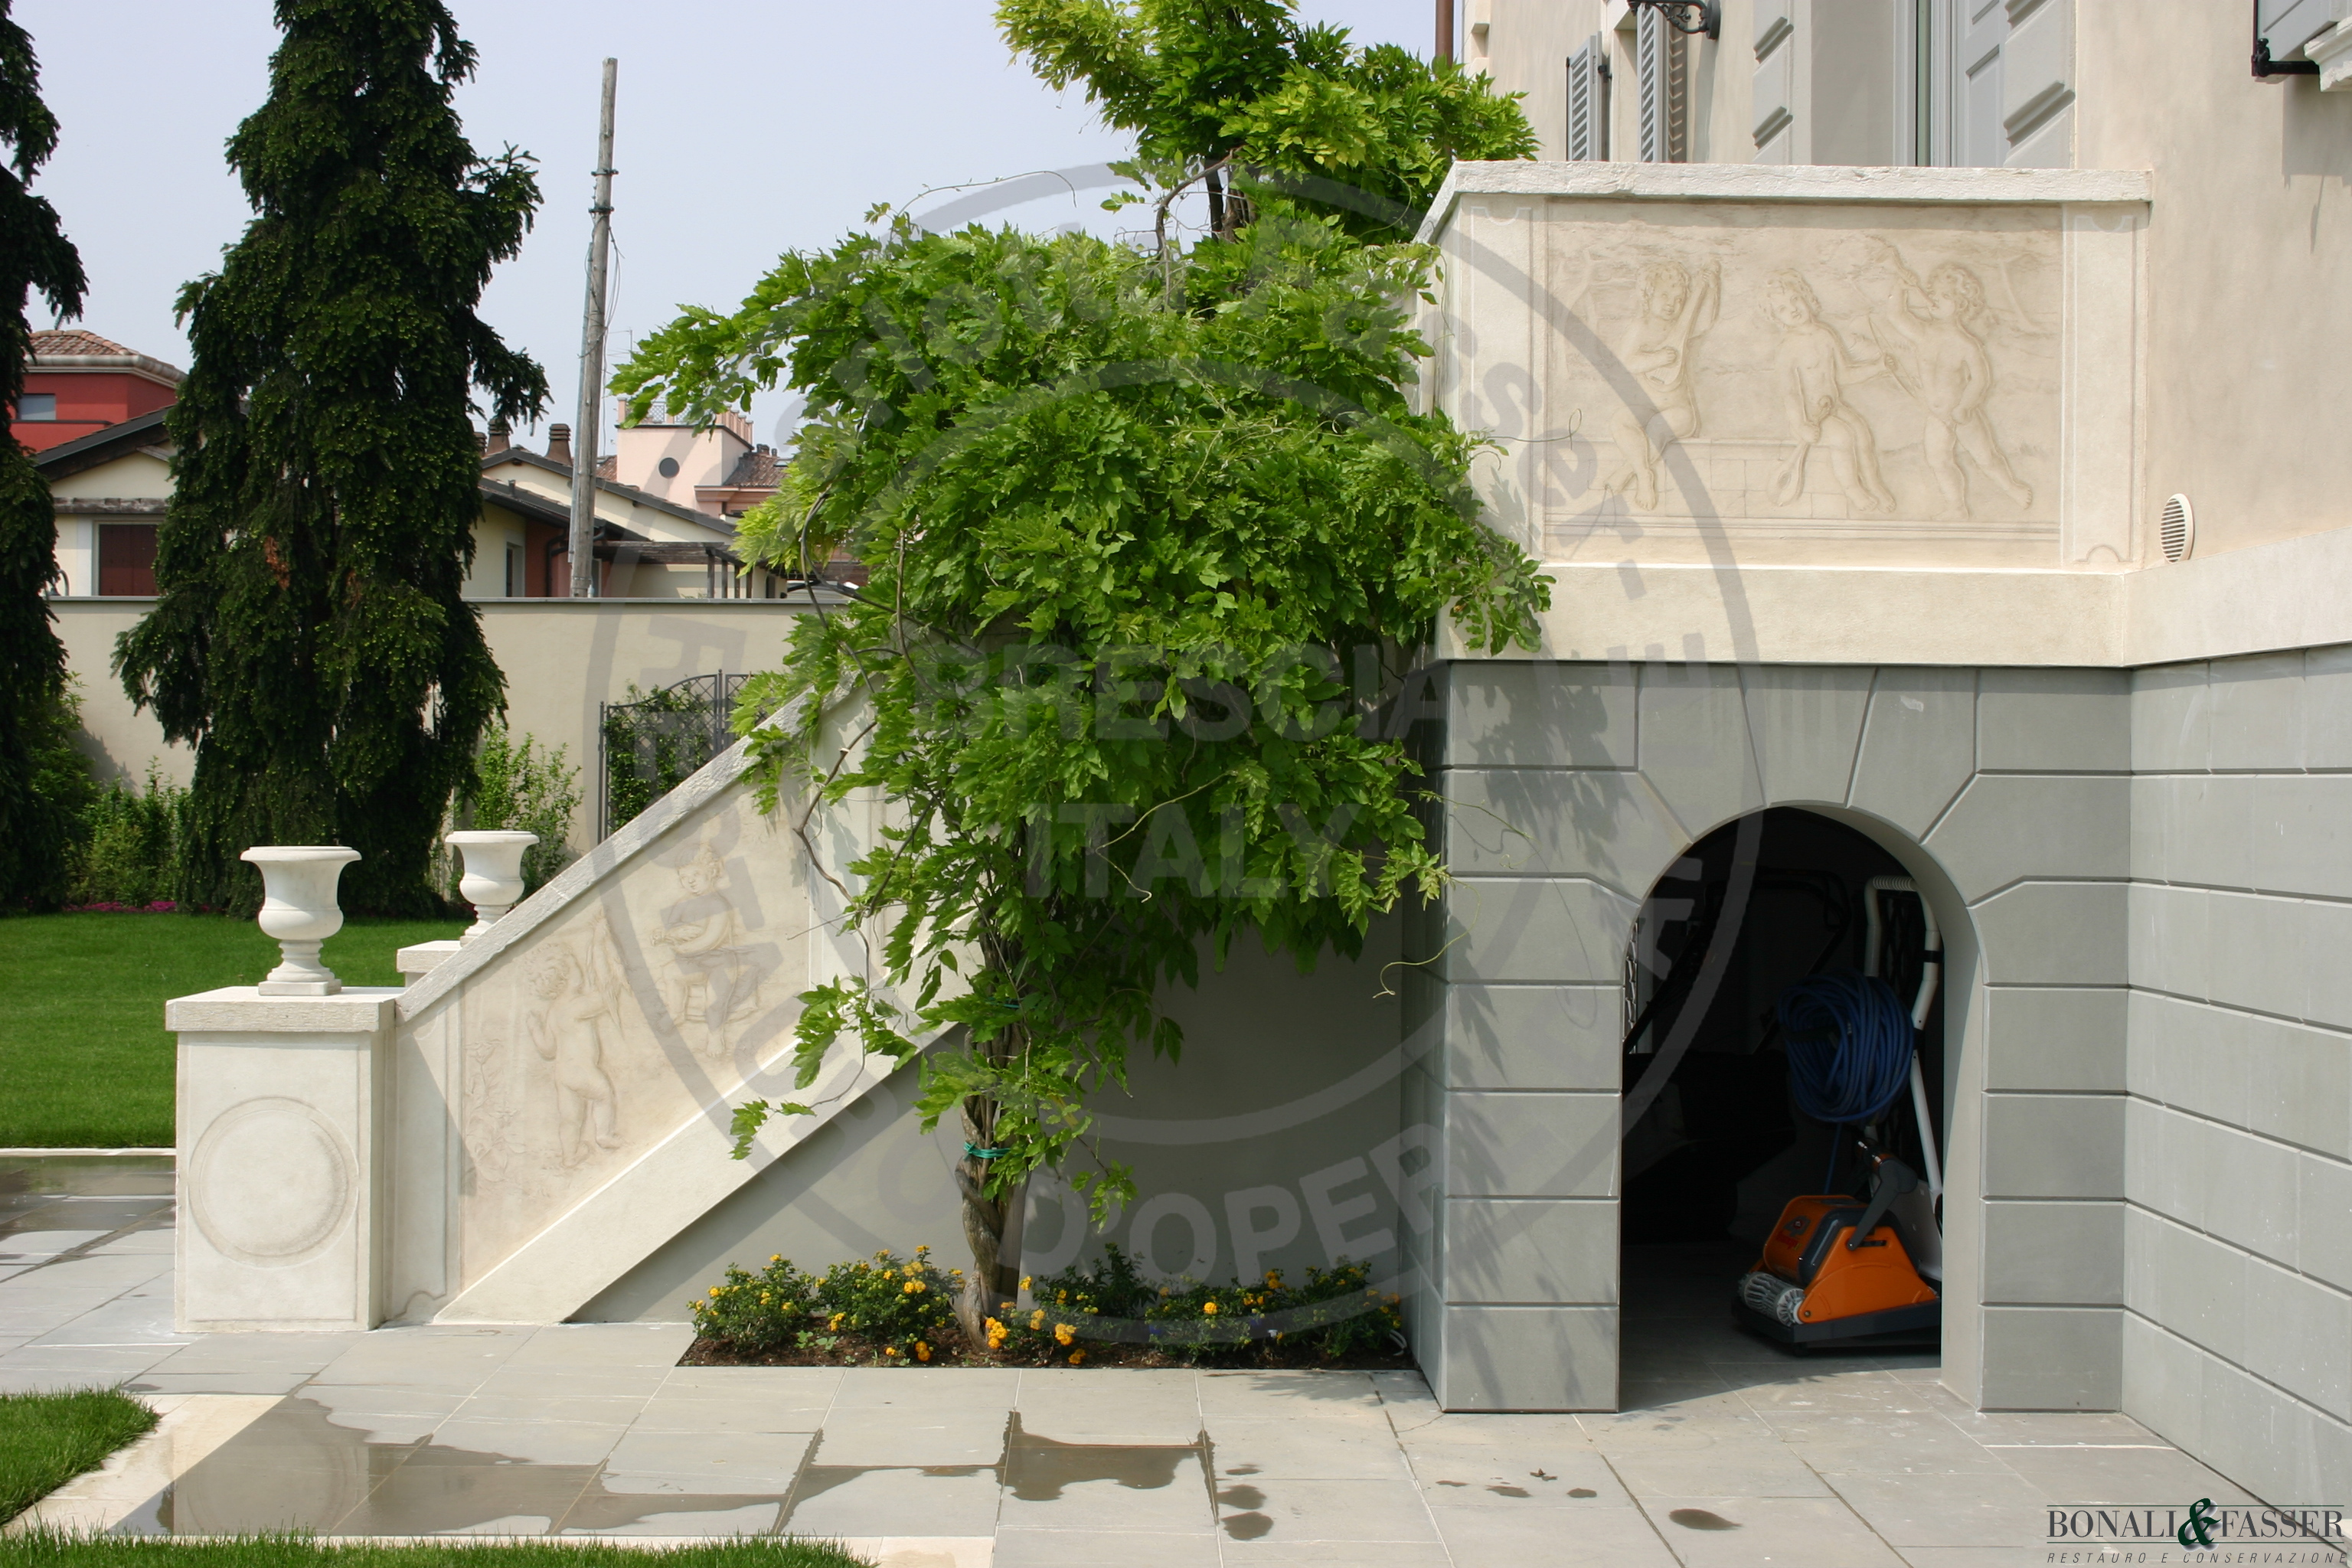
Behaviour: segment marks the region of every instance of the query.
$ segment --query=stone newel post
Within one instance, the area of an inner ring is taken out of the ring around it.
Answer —
[[[387,1217],[380,1170],[385,1153],[381,1131],[388,1102],[396,987],[344,987],[318,960],[318,944],[341,925],[334,881],[356,852],[331,847],[257,847],[244,857],[262,867],[268,891],[260,923],[283,946],[285,961],[258,986],[232,986],[168,1002],[165,1023],[178,1035],[177,1126],[176,1326],[182,1331],[366,1329],[382,1321],[380,1278]]]

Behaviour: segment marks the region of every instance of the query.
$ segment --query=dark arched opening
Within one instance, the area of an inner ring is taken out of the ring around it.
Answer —
[[[1906,878],[1906,867],[1880,844],[1847,825],[1803,808],[1775,807],[1716,829],[1668,868],[1642,905],[1625,958],[1623,1070],[1626,1112],[1621,1174],[1622,1398],[1628,1408],[1695,1381],[1738,1382],[1740,1369],[1776,1365],[1774,1348],[1738,1323],[1732,1297],[1792,1196],[1866,1191],[1867,1177],[1853,1135],[1806,1115],[1790,1091],[1790,1059],[1777,1005],[1790,985],[1811,975],[1864,970],[1873,901],[1881,923],[1877,973],[1906,1005],[1916,995],[1928,944],[1921,900],[1868,889],[1874,879]],[[1938,985],[1917,1037],[1925,1098],[1938,1152],[1945,1148],[1944,990]],[[1869,1130],[1877,1143],[1919,1173],[1929,1166],[1908,1094]],[[1885,1355],[1899,1342],[1879,1338],[1853,1347]],[[1926,1256],[1921,1271],[1938,1279],[1941,1259]]]

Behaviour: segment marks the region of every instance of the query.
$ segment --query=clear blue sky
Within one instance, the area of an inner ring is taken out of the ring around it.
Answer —
[[[462,30],[480,52],[480,71],[457,100],[467,134],[486,153],[510,142],[538,157],[546,204],[522,254],[499,272],[484,302],[490,321],[548,368],[556,419],[569,419],[574,402],[600,59],[619,58],[614,353],[689,303],[731,307],[782,250],[830,243],[878,201],[904,202],[929,187],[1099,163],[1125,153],[1076,94],[1055,95],[1013,62],[993,30],[990,0],[688,1],[666,5],[596,0],[452,0]],[[266,0],[18,0],[13,10],[39,51],[45,96],[62,123],[59,151],[35,188],[57,204],[91,279],[81,325],[142,352],[184,365],[187,347],[172,314],[179,286],[211,268],[250,216],[221,155],[226,137],[262,100],[276,33]],[[1427,53],[1433,9],[1429,0],[1306,0],[1303,15]],[[1111,227],[1095,192],[1030,202],[1002,215],[1025,226]],[[765,438],[783,405],[771,397],[754,414]]]

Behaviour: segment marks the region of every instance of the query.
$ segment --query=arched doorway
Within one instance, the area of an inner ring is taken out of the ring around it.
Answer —
[[[1782,1346],[1739,1325],[1731,1300],[1792,1196],[1868,1190],[1853,1135],[1807,1115],[1790,1089],[1790,1058],[1777,1004],[1791,985],[1810,976],[1874,968],[1906,1005],[1917,996],[1927,962],[1941,970],[1917,1035],[1921,1090],[1935,1157],[1922,1142],[1914,1096],[1907,1093],[1869,1130],[1875,1142],[1915,1172],[1942,1173],[1951,1132],[1946,1021],[1949,964],[1928,931],[1932,892],[1910,893],[1915,868],[1874,835],[1818,811],[1774,806],[1711,831],[1666,868],[1642,904],[1626,952],[1622,1002],[1624,1108],[1620,1192],[1621,1408],[1636,1408],[1707,1386],[1786,1375],[1789,1359],[1818,1352]],[[1839,1348],[1914,1365],[1936,1364],[1938,1335],[1932,1331],[1843,1343]],[[1943,1272],[1930,1226],[1920,1271],[1937,1281]]]

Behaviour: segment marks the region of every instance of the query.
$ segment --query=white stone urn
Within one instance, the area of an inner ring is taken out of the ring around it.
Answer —
[[[513,830],[471,830],[448,833],[445,842],[461,850],[466,863],[458,891],[476,911],[476,922],[461,935],[460,942],[470,942],[483,933],[523,896],[526,888],[520,864],[525,851],[539,841],[533,833]]]
[[[257,866],[265,883],[265,900],[257,917],[261,930],[280,943],[282,963],[267,975],[257,988],[261,995],[313,996],[339,994],[341,983],[319,959],[321,942],[337,932],[344,921],[338,901],[338,882],[343,867],[361,858],[360,852],[345,847],[257,846],[245,850],[240,858]]]

